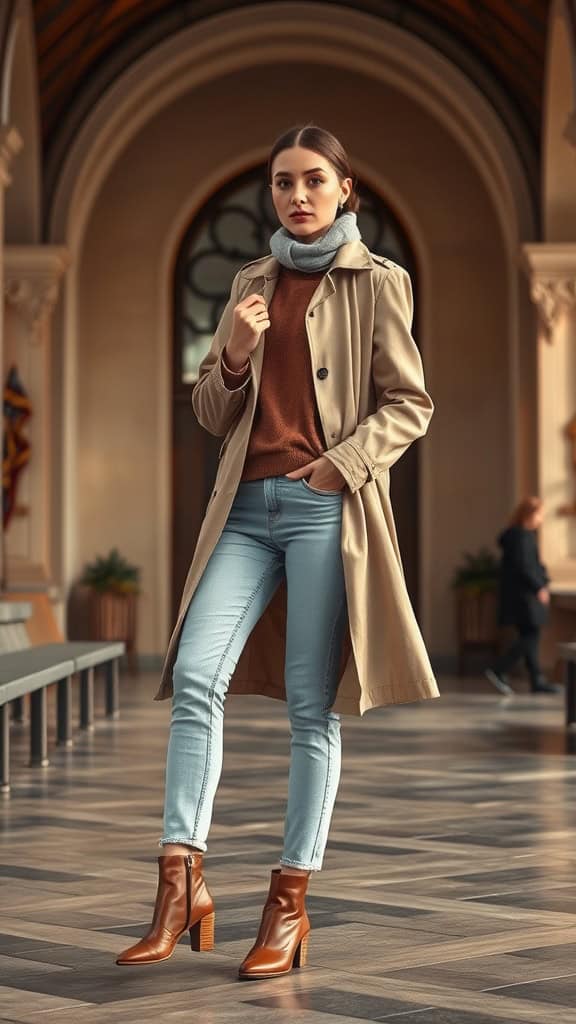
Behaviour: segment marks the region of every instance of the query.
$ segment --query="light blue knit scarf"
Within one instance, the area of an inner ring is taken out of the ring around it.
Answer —
[[[272,255],[285,267],[311,273],[326,269],[331,263],[339,247],[348,242],[362,239],[357,224],[356,212],[347,212],[337,217],[323,236],[311,243],[300,242],[283,226],[270,237],[270,246]]]

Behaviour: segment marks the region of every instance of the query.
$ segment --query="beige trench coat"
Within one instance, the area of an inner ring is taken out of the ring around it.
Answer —
[[[360,240],[343,244],[307,306],[306,321],[317,404],[327,444],[326,453],[348,481],[343,494],[341,541],[348,607],[348,624],[340,668],[340,680],[334,711],[359,715],[372,707],[438,697],[438,690],[406,587],[389,494],[389,469],[414,440],[425,434],[434,406],[425,389],[421,357],[411,334],[412,296],[409,274],[391,261],[371,253]],[[168,648],[156,701],[171,696],[173,667],[184,617],[208,561],[224,527],[240,481],[258,394],[266,336],[265,331],[250,358],[251,376],[242,387],[229,391],[222,380],[220,355],[230,335],[234,306],[247,295],[258,291],[270,305],[279,272],[279,262],[271,255],[243,266],[234,278],[230,295],[192,395],[192,405],[203,428],[223,439],[216,478],[184,589],[177,621]],[[251,634],[230,681],[230,692],[255,693],[285,699],[284,674],[287,582],[283,581]],[[330,371],[323,380],[315,374],[320,366]]]

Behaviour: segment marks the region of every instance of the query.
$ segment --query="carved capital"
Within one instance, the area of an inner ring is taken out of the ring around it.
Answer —
[[[61,277],[68,263],[67,253],[63,247],[49,246],[6,246],[5,253],[4,282],[4,291],[7,302],[15,309],[25,322],[32,340],[37,342],[41,341],[46,327],[49,323],[58,297]]]
[[[553,341],[555,331],[562,316],[576,305],[576,243],[535,243],[524,245],[522,251],[524,263],[529,272],[531,296],[537,308],[542,334],[549,343]]]
[[[46,277],[23,278],[5,274],[5,295],[10,305],[16,309],[25,322],[35,340],[41,340],[44,326],[49,322],[58,297],[59,283],[53,279]]]
[[[547,341],[552,342],[554,332],[561,315],[568,309],[576,304],[576,276],[570,277],[547,277],[535,276],[532,281],[531,288],[531,296],[538,309],[542,332]]]

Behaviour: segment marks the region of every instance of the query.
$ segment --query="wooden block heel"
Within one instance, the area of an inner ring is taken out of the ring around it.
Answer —
[[[205,952],[213,950],[214,945],[215,914],[212,913],[205,916],[189,929],[191,945],[193,951]]]
[[[308,932],[301,940],[296,950],[293,961],[293,968],[302,968],[306,966],[307,962],[309,936]]]

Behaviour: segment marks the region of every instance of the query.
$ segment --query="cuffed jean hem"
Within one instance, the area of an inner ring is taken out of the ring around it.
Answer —
[[[158,845],[161,846],[172,844],[193,846],[203,852],[206,852],[207,848],[207,844],[205,842],[187,837],[185,838],[162,838],[158,841]]]
[[[315,871],[320,871],[322,866],[323,865],[311,865],[291,860],[285,858],[281,858],[279,862],[281,866],[294,867],[302,870]]]

